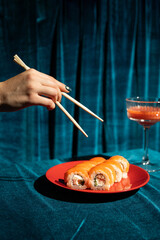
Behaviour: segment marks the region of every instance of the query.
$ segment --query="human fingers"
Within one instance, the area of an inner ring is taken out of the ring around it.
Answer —
[[[27,84],[27,90],[30,94],[37,93],[40,95],[42,95],[46,96],[50,98],[55,102],[57,101],[61,101],[61,92],[58,86],[55,81],[51,81],[51,80],[47,75],[37,71],[38,70],[32,69],[28,69],[30,70],[25,71],[25,73],[24,73],[26,77],[25,79]]]
[[[61,94],[62,96],[60,89],[57,87],[54,88],[46,86],[43,86],[39,88],[37,92],[38,92],[38,94],[42,96],[42,95],[50,98],[55,102],[58,101],[60,102],[61,100]]]
[[[62,97],[62,93],[58,87],[57,91],[58,89],[58,96],[57,101],[61,102]]]
[[[50,85],[55,84],[59,87],[60,91],[65,92],[67,93],[71,91],[71,88],[68,86],[67,86],[54,78],[54,77],[48,75],[35,70],[33,70],[37,72],[36,73],[41,79],[43,85]]]
[[[32,105],[39,105],[45,107],[49,110],[53,110],[55,108],[55,104],[53,100],[49,98],[47,98],[43,96],[41,96],[37,94],[38,95],[35,95],[33,100],[32,101]]]
[[[61,91],[64,92],[68,93],[73,90],[68,86],[55,79],[54,80],[57,84]]]

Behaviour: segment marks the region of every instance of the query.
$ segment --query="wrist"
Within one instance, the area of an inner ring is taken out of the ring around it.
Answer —
[[[5,95],[4,84],[5,86],[4,82],[0,82],[0,112],[5,110],[3,109],[5,104]]]

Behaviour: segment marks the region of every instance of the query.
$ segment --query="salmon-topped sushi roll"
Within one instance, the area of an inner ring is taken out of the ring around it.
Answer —
[[[115,170],[116,177],[115,182],[120,182],[123,176],[123,171],[122,167],[120,163],[116,161],[108,159],[109,160],[106,160],[105,164],[111,164],[112,166]]]
[[[85,161],[81,163],[80,163],[69,169],[65,172],[64,176],[64,180],[67,186],[73,189],[86,189],[88,186],[88,172],[91,168],[95,166],[95,163],[89,162],[90,161]]]
[[[123,171],[123,178],[127,178],[128,176],[129,166],[129,162],[124,157],[117,155],[112,157],[108,160],[112,160],[120,163],[122,167]]]
[[[82,167],[86,169],[88,171],[97,164],[93,162],[91,162],[87,160],[88,161],[82,161],[84,162],[80,163],[74,167]]]
[[[64,174],[64,180],[67,186],[73,189],[86,189],[88,185],[87,182],[88,184],[88,172],[85,168],[81,167],[74,167],[70,169]]]
[[[106,161],[106,159],[102,157],[94,157],[92,158],[88,161],[93,162],[96,164],[99,164]]]
[[[114,184],[115,178],[115,172],[114,168],[110,165],[108,163],[108,167],[106,164],[101,163],[92,168],[91,169],[88,174],[89,176],[88,186],[93,190],[109,190],[110,187]]]

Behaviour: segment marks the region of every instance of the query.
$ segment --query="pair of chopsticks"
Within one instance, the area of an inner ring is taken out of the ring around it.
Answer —
[[[79,102],[67,94],[68,93],[62,92],[63,97],[64,96],[77,105],[90,114],[96,118],[103,122],[103,119],[102,119],[95,114],[90,110]],[[72,122],[87,138],[88,136],[85,132],[76,121],[66,110],[61,104],[60,102],[56,101],[56,104],[64,113]],[[18,55],[14,55],[14,60],[15,62],[26,70],[30,69],[30,67],[29,67],[20,59]]]

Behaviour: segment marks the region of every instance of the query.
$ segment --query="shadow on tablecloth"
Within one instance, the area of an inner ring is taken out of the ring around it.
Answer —
[[[136,193],[139,189],[131,191],[120,193],[108,194],[104,193],[100,194],[92,193],[80,192],[67,189],[60,187],[52,183],[47,179],[45,175],[44,175],[40,177],[35,181],[34,186],[35,190],[44,196],[54,199],[67,202],[82,203],[94,203],[111,202],[123,199],[130,197]]]

